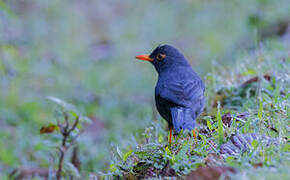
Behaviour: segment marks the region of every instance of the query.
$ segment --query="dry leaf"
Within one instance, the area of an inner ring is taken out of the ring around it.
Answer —
[[[190,174],[186,176],[186,180],[217,180],[222,175],[226,177],[226,178],[230,178],[227,175],[231,173],[236,173],[236,171],[233,167],[223,166],[216,166],[214,167],[200,167],[190,173]]]
[[[261,162],[253,164],[253,166],[254,168],[263,167],[263,164],[264,163]]]
[[[257,76],[254,77],[246,81],[241,85],[244,86],[245,86],[254,82],[258,82],[262,79]],[[268,81],[271,81],[271,76],[268,74],[266,74],[262,77]]]
[[[49,125],[47,126],[42,126],[40,130],[40,134],[46,134],[51,133],[58,129],[58,126],[54,125]]]
[[[233,117],[231,115],[229,111],[228,113],[227,113],[222,116],[222,120],[223,124],[229,127],[231,126],[232,121]]]

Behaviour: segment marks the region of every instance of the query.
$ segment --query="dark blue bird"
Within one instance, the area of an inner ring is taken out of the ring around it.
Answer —
[[[183,55],[182,53],[172,46],[168,45],[163,45],[158,47],[149,55],[142,55],[136,56],[137,59],[149,61],[152,63],[158,73],[158,81],[155,88],[155,101],[157,109],[160,114],[168,123],[170,131],[170,137],[169,142],[171,144],[172,128],[176,134],[182,129],[194,130],[195,126],[195,121],[198,116],[202,113],[205,103],[205,99],[204,95],[205,87],[200,77],[195,73],[187,59]]]

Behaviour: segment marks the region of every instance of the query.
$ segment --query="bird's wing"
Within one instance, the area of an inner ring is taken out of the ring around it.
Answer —
[[[201,80],[197,79],[199,80],[183,81],[176,81],[164,83],[161,87],[158,93],[161,98],[165,99],[171,103],[175,104],[176,105],[187,107],[192,104],[196,100],[203,98],[204,92],[204,86]]]

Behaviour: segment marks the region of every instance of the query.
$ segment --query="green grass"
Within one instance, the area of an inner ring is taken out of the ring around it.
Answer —
[[[56,150],[60,140],[59,134],[39,135],[40,128],[55,122],[54,105],[46,100],[47,96],[57,97],[76,106],[79,112],[93,120],[93,124],[84,124],[80,129],[85,130],[78,140],[79,156],[81,164],[81,176],[86,177],[99,172],[124,176],[119,166],[129,169],[129,175],[139,175],[133,171],[145,171],[137,168],[133,157],[139,156],[148,168],[152,168],[146,158],[151,155],[161,162],[155,164],[156,171],[169,162],[179,175],[185,174],[203,164],[203,158],[211,151],[217,153],[222,140],[227,143],[230,135],[236,132],[238,127],[241,133],[251,132],[262,133],[281,139],[288,135],[286,130],[289,117],[289,44],[286,37],[277,36],[262,38],[258,31],[289,18],[290,6],[288,0],[271,1],[267,0],[224,0],[214,1],[210,0],[186,1],[159,1],[151,0],[139,2],[132,0],[117,2],[110,0],[83,1],[53,0],[48,1],[28,0],[0,0],[0,179],[7,179],[9,174],[15,170],[23,168],[56,168],[58,155]],[[200,133],[200,140],[196,142],[182,133],[173,146],[166,149],[167,141],[167,126],[165,121],[161,119],[156,111],[153,100],[154,87],[157,76],[151,65],[139,62],[134,59],[135,55],[141,53],[149,53],[156,45],[165,43],[171,44],[179,48],[190,61],[193,67],[206,83],[207,106],[205,113],[198,121],[200,132],[208,127],[211,136]],[[239,89],[240,84],[255,76],[261,76],[268,72],[272,78],[270,83],[265,80]],[[274,164],[274,169],[284,175],[289,163],[283,161],[286,156],[282,153],[277,153],[281,158],[281,164]],[[220,117],[229,112],[235,117],[231,127],[221,126]],[[68,173],[73,171],[70,163],[72,152],[68,152],[65,160]],[[241,173],[249,169],[242,166],[244,162],[229,159],[230,164],[241,164]],[[247,121],[237,116],[244,112],[248,112],[249,116]],[[271,173],[267,169],[270,165],[265,165],[259,172]],[[250,177],[257,175],[250,171],[245,176]],[[221,107],[216,108],[219,100]],[[268,127],[276,129],[278,133]],[[136,149],[139,144],[141,149]]]
[[[149,126],[135,144],[134,143],[122,150],[118,149],[117,153],[113,153],[113,159],[109,170],[105,176],[123,177],[130,178],[142,178],[163,177],[162,172],[169,162],[169,167],[174,170],[175,174],[164,174],[169,177],[176,176],[182,177],[201,166],[205,166],[205,160],[209,153],[215,153],[219,155],[219,145],[229,140],[230,136],[236,133],[242,134],[249,133],[264,134],[274,139],[275,138],[279,145],[268,145],[263,141],[254,140],[247,151],[233,156],[225,156],[217,165],[225,165],[233,167],[237,169],[237,174],[232,175],[233,179],[269,179],[273,178],[286,179],[290,177],[287,168],[289,168],[289,145],[285,138],[289,137],[288,131],[289,119],[289,76],[290,60],[288,54],[283,50],[283,46],[275,47],[271,45],[261,48],[252,53],[240,56],[236,67],[225,67],[215,66],[219,69],[215,71],[215,83],[211,83],[212,79],[206,82],[207,86],[216,85],[220,87],[211,87],[207,88],[208,91],[213,89],[218,94],[212,94],[208,100],[209,107],[207,107],[207,111],[200,117],[199,122],[200,137],[197,142],[186,132],[182,132],[173,140],[173,144],[169,147],[166,137],[166,133],[161,126],[160,122],[156,122]],[[230,128],[225,126],[222,121],[222,115],[226,112],[230,112],[233,117],[245,112],[249,113],[248,118],[241,120],[234,118]],[[254,76],[261,76],[261,81],[250,83],[245,86],[240,86],[242,82]],[[285,55],[286,61],[276,62],[278,57],[277,52]],[[272,78],[269,80],[262,78],[264,74],[269,74]],[[218,106],[215,106],[215,96],[219,96]],[[208,132],[202,132],[203,128],[207,128]],[[249,76],[244,72],[252,71]],[[259,167],[255,167],[256,163],[260,163]],[[258,68],[252,69],[253,65]]]

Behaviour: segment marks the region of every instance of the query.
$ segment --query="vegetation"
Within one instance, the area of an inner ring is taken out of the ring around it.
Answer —
[[[272,1],[267,0],[219,1],[155,1],[151,0],[139,2],[130,0],[120,2],[110,1],[76,1],[0,0],[0,179],[18,178],[51,179],[127,178],[182,177],[182,178],[208,175],[215,180],[220,176],[229,176],[233,179],[289,179],[289,89],[290,47],[289,16],[290,8],[288,0]],[[205,82],[207,102],[206,110],[198,120],[198,136],[195,140],[189,132],[183,132],[175,138],[171,146],[168,145],[168,132],[166,123],[156,112],[153,97],[156,75],[152,67],[134,60],[136,54],[149,52],[160,43],[172,44],[181,49]],[[270,137],[274,142],[268,143],[263,138],[251,141],[245,150],[231,155],[221,153],[222,145],[232,140],[233,135],[239,135],[253,133]]]
[[[289,137],[288,131],[289,115],[289,87],[288,70],[290,63],[280,59],[280,63],[272,63],[279,59],[275,54],[282,49],[270,47],[266,47],[255,51],[251,55],[241,56],[244,63],[238,64],[236,68],[231,67],[230,71],[223,67],[217,69],[207,76],[208,91],[213,90],[217,90],[212,99],[207,99],[211,106],[199,119],[199,137],[196,141],[187,131],[178,135],[172,145],[168,145],[166,134],[158,122],[154,123],[146,129],[137,143],[130,146],[123,152],[117,149],[108,175],[118,177],[125,177],[129,179],[158,177],[169,176],[169,177],[176,176],[183,177],[191,172],[201,166],[208,166],[212,167],[227,166],[233,167],[237,170],[233,176],[234,178],[264,179],[278,177],[281,179],[285,179],[289,178],[287,167],[289,166],[289,144],[286,143]],[[220,150],[222,144],[229,141],[235,135],[243,136],[250,133],[255,133],[255,136],[267,135],[249,142],[250,144],[245,150],[232,154],[224,154]],[[219,88],[210,86],[215,84],[219,84]],[[214,173],[203,169],[208,174]],[[207,176],[200,176],[207,180]],[[213,84],[208,81],[215,81]],[[221,171],[225,173],[227,169]],[[223,105],[215,106],[220,103]],[[256,69],[253,68],[256,64]]]

